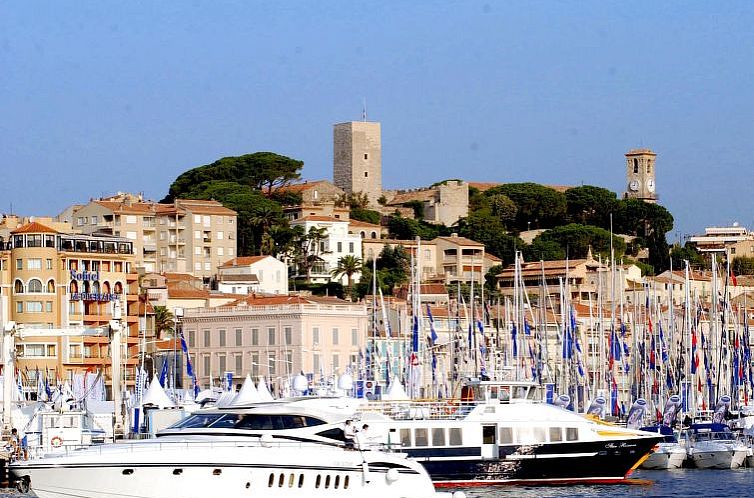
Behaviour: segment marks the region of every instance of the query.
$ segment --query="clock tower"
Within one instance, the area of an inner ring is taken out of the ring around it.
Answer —
[[[635,149],[625,153],[626,161],[626,178],[627,182],[625,198],[633,198],[642,200],[646,202],[655,203],[657,199],[655,179],[655,170],[656,154],[649,149]]]

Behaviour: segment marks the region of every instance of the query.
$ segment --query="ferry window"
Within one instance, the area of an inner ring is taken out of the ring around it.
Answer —
[[[405,447],[409,447],[412,446],[411,435],[411,430],[409,429],[400,429],[400,439],[401,445]]]
[[[350,476],[346,475],[344,478],[343,490],[344,489],[348,489],[350,480]]]
[[[562,429],[559,427],[550,427],[549,430],[549,440],[552,442],[558,442],[562,441]]]
[[[298,487],[301,488],[303,487],[304,483],[304,474],[300,474],[299,476],[298,483]]]
[[[546,438],[545,434],[546,432],[544,427],[534,427],[533,430],[533,436],[534,442],[539,443],[546,442]]]
[[[321,484],[321,475],[318,474],[316,478],[315,484],[315,488],[320,488]]]
[[[432,446],[445,446],[445,430],[442,428],[432,428]]]
[[[295,482],[295,476],[292,472],[289,476],[288,488],[289,487],[293,487]]]
[[[515,432],[516,436],[516,443],[521,444],[531,444],[536,442],[534,438],[533,429],[532,427],[518,427]]]
[[[211,428],[233,428],[240,421],[242,416],[240,415],[226,414],[211,424]]]
[[[279,476],[278,485],[278,487],[283,487],[285,479],[285,476],[282,472]]]
[[[513,442],[512,427],[500,427],[500,444],[512,444]]]
[[[578,429],[576,428],[566,428],[566,440],[569,441],[576,441],[578,438]]]
[[[482,434],[483,444],[495,444],[496,434],[495,436],[496,428],[494,425],[484,425],[482,428]]]
[[[331,476],[329,475],[328,474],[325,478],[325,489],[328,489],[330,486],[331,480]]]
[[[493,399],[497,399],[498,397],[498,388],[496,387],[491,387],[490,390],[490,398]]]
[[[510,400],[510,396],[509,389],[506,385],[500,388],[499,397],[499,399],[503,401],[508,401]]]
[[[274,474],[271,473],[269,477],[268,483],[268,487],[272,487],[274,483]]]
[[[334,488],[337,489],[339,488],[340,482],[340,476],[338,475],[335,476],[334,484]]]
[[[428,430],[425,428],[419,428],[414,430],[414,434],[415,446],[419,447],[420,446],[428,446]]]
[[[452,446],[458,446],[462,445],[462,432],[461,428],[449,428],[449,444]]]

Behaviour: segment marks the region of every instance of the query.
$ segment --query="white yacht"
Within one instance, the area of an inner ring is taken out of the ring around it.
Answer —
[[[663,436],[663,440],[659,443],[653,453],[642,463],[641,468],[654,470],[675,469],[682,467],[687,457],[687,451],[680,443],[674,431],[669,427],[662,424],[652,426],[642,427],[642,431],[655,432]]]
[[[699,423],[691,425],[687,432],[687,446],[688,456],[696,467],[702,469],[733,469],[741,467],[746,459],[748,452],[748,447],[736,439],[733,433],[727,425],[719,423]]]
[[[278,413],[275,418],[247,416],[249,410],[225,410],[224,413],[196,413],[166,433],[154,439],[96,446],[12,464],[11,470],[21,491],[31,490],[40,498],[78,497],[83,498],[204,498],[215,496],[226,498],[245,497],[358,496],[368,498],[429,498],[438,496],[427,473],[421,465],[399,454],[376,451],[349,450],[338,444],[321,442],[304,437],[280,436],[270,432],[259,434],[254,427],[262,423],[292,430],[323,425],[324,421],[318,418]]]

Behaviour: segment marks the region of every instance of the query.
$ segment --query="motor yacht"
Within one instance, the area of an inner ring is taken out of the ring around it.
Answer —
[[[734,469],[742,466],[747,456],[748,450],[747,446],[736,439],[734,434],[727,425],[719,423],[697,423],[691,425],[686,433],[688,458],[693,462],[695,467],[702,469],[712,468],[717,469]]]
[[[642,463],[641,468],[646,469],[658,470],[663,469],[676,469],[682,467],[687,457],[686,449],[681,444],[672,428],[662,424],[643,427],[640,429],[647,432],[655,432],[663,436],[663,440],[658,443],[657,447],[647,459]]]

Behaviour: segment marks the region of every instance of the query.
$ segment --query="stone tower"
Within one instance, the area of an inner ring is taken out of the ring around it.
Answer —
[[[626,198],[633,198],[653,203],[657,201],[655,178],[655,170],[656,154],[649,149],[635,149],[625,153],[626,161],[626,169],[627,189],[625,195]]]
[[[381,171],[381,128],[379,122],[356,121],[337,124],[334,125],[334,159],[333,170],[334,184],[349,193],[360,192],[366,193],[372,206],[377,206],[377,200],[382,196]]]

